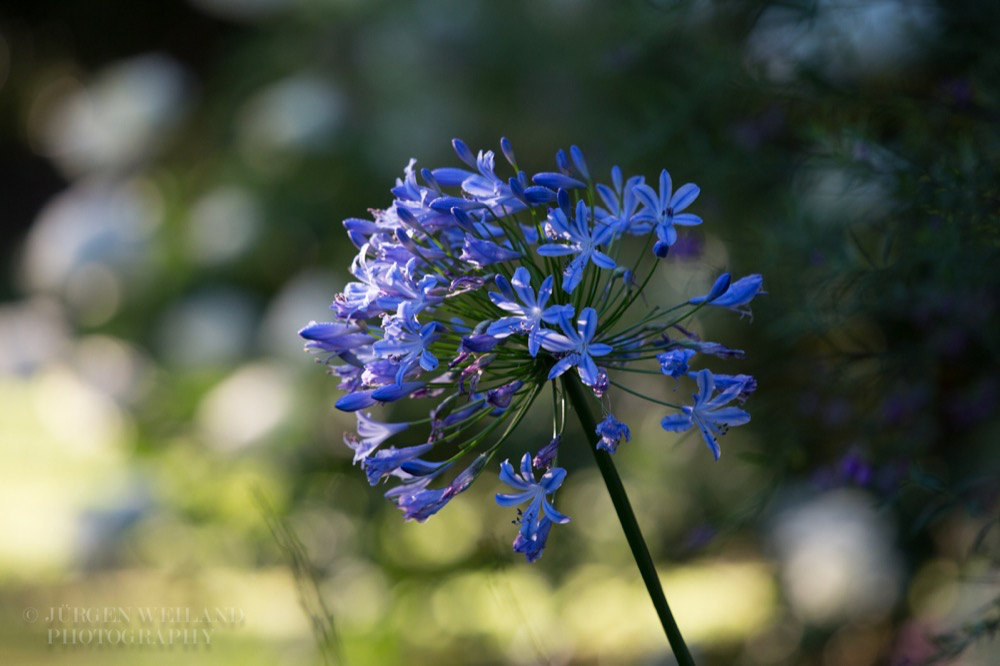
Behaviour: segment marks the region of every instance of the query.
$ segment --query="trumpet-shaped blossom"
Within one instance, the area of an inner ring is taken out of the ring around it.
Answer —
[[[750,415],[742,409],[727,404],[738,398],[750,378],[726,382],[724,389],[716,393],[716,378],[708,369],[699,371],[695,375],[698,391],[694,396],[694,405],[684,406],[680,414],[668,415],[661,420],[661,425],[666,431],[683,432],[695,426],[699,429],[704,440],[717,460],[720,456],[720,449],[717,438],[727,432],[729,427],[741,425],[750,422]]]
[[[423,522],[442,508],[453,498],[467,489],[479,475],[488,461],[486,454],[481,454],[445,487],[436,489],[427,489],[428,484],[435,479],[433,475],[422,476],[393,488],[384,495],[392,501],[404,512],[405,519]]]
[[[740,405],[757,389],[752,376],[690,369],[695,362],[740,360],[744,352],[702,340],[681,325],[707,305],[745,313],[764,285],[760,274],[731,282],[728,273],[718,278],[709,293],[672,304],[661,304],[650,280],[682,228],[702,221],[686,210],[700,193],[692,183],[673,191],[669,173],[662,171],[657,192],[639,175],[626,176],[618,166],[611,168],[611,183],[596,182],[580,147],[557,151],[554,170],[531,173],[516,163],[512,144],[504,138],[499,145],[510,171],[489,150],[474,152],[458,138],[453,143],[459,166],[423,167],[410,159],[382,208],[371,210],[370,219],[348,218],[343,225],[357,253],[349,267],[352,278],[333,299],[331,321],[309,323],[299,331],[307,349],[339,380],[338,410],[355,413],[356,429],[343,437],[371,485],[390,482],[385,494],[409,520],[426,521],[469,487],[505,446],[521,458],[520,472],[508,462],[500,464],[500,478],[515,491],[496,495],[503,506],[521,506],[513,548],[531,562],[541,556],[552,526],[569,520],[555,508],[554,494],[567,477],[557,464],[561,449],[577,442],[562,439],[567,420],[566,383],[583,382],[607,416],[597,427],[597,447],[611,453],[632,436],[628,426],[610,413],[622,393],[667,406],[678,382],[694,381],[698,387],[692,405],[674,405],[676,413],[662,419],[664,429],[681,432],[696,425],[717,458],[719,434],[750,419]],[[536,442],[521,442],[517,425],[549,394],[553,433]],[[401,401],[425,410],[426,418],[372,416],[376,408],[394,409]],[[630,388],[633,370],[661,378],[662,396],[654,386]],[[633,251],[629,235],[652,239],[655,257]],[[403,446],[386,446],[391,437]]]
[[[516,492],[508,494],[496,494],[496,502],[502,506],[515,506],[528,502],[529,506],[522,512],[520,520],[519,542],[515,542],[515,551],[525,554],[527,561],[533,561],[539,557],[544,546],[552,523],[568,523],[570,518],[556,510],[546,496],[553,494],[561,485],[567,473],[563,468],[551,468],[543,473],[541,480],[536,481],[532,467],[532,458],[528,452],[522,456],[519,475],[506,459],[501,465],[500,480],[514,488]]]
[[[612,169],[613,188],[603,184],[597,184],[597,191],[606,208],[597,210],[598,215],[605,223],[615,227],[615,233],[619,235],[631,231],[633,220],[637,212],[640,202],[636,195],[635,188],[644,181],[643,176],[633,176],[624,184],[621,169],[617,166]]]
[[[600,439],[596,447],[612,454],[616,452],[622,437],[628,442],[631,438],[631,432],[627,425],[610,414],[596,427],[596,434],[600,435]]]
[[[355,413],[357,421],[357,434],[351,433],[345,433],[345,443],[355,451],[353,462],[356,463],[366,458],[389,437],[403,431],[409,427],[409,423],[383,423],[373,420],[370,415],[357,410]]]
[[[559,446],[561,442],[561,435],[556,435],[552,440],[538,451],[532,461],[535,468],[550,468],[558,452]]]
[[[314,321],[299,331],[299,335],[308,341],[306,344],[307,348],[334,354],[339,354],[368,345],[374,342],[373,338],[351,322],[330,322],[318,323]]]
[[[693,357],[698,353],[692,349],[674,349],[657,355],[657,359],[660,363],[663,374],[676,378],[688,373],[689,363]]]
[[[644,183],[635,186],[635,194],[645,207],[639,216],[640,219],[651,224],[659,240],[654,245],[654,254],[658,257],[666,257],[669,248],[677,241],[677,233],[674,225],[690,226],[702,224],[702,219],[696,215],[681,212],[693,203],[700,193],[698,186],[690,183],[681,186],[677,191],[673,193],[671,175],[664,169],[660,173],[659,185],[660,189],[659,193]]]
[[[580,378],[586,386],[593,386],[598,379],[598,368],[592,357],[608,355],[613,349],[609,344],[593,342],[598,322],[598,316],[594,308],[587,307],[581,312],[574,328],[569,315],[564,311],[559,313],[559,324],[565,335],[561,335],[548,329],[540,334],[542,347],[548,351],[567,353],[552,366],[547,378],[554,379],[573,367],[577,368]]]
[[[478,268],[488,266],[500,262],[511,261],[520,258],[521,254],[489,240],[478,239],[467,233],[461,254],[461,259]]]
[[[395,376],[396,385],[402,384],[403,377],[417,363],[423,370],[434,370],[437,366],[438,360],[428,348],[435,336],[439,325],[435,322],[430,322],[417,329],[412,320],[401,320],[396,317],[390,317],[384,325],[386,337],[372,345],[373,351],[381,357],[391,359],[398,367]]]
[[[736,400],[741,404],[745,402],[747,398],[755,392],[757,388],[757,383],[755,378],[749,375],[743,374],[736,375],[714,374],[713,376],[715,383],[716,389],[720,391],[725,391],[733,386],[739,386],[739,391],[736,396]]]
[[[552,243],[540,245],[537,249],[538,254],[549,257],[559,257],[572,254],[576,255],[567,265],[563,275],[563,289],[569,293],[577,287],[582,279],[585,268],[589,261],[600,268],[611,269],[616,267],[615,261],[597,248],[605,245],[614,237],[617,227],[613,224],[600,220],[591,221],[592,213],[582,199],[577,205],[575,216],[570,220],[561,208],[553,209],[550,218],[560,240],[567,240],[569,243]]]
[[[537,356],[540,344],[538,335],[543,321],[550,324],[557,322],[560,315],[568,306],[557,306],[545,307],[552,293],[553,277],[549,276],[543,281],[536,296],[530,285],[530,275],[527,269],[522,266],[515,270],[513,277],[509,282],[503,275],[496,275],[496,283],[500,292],[489,292],[489,297],[496,306],[512,315],[495,320],[487,329],[487,335],[503,338],[513,334],[528,334],[528,349],[532,357]],[[520,303],[514,301],[515,294]]]
[[[722,293],[713,297],[712,293],[699,297],[692,298],[689,302],[693,304],[705,303],[709,305],[731,309],[744,314],[750,314],[748,305],[756,296],[762,293],[763,279],[760,274],[749,275],[729,284],[727,289]]]
[[[405,464],[413,461],[425,453],[431,450],[433,444],[427,443],[425,444],[398,449],[394,447],[377,451],[364,459],[363,465],[370,485],[375,485],[382,479],[392,474],[398,469],[402,469]]]

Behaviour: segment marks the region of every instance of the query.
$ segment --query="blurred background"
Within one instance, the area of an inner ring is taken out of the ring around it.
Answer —
[[[764,273],[767,295],[756,300],[752,320],[715,312],[696,323],[706,337],[749,352],[724,370],[756,374],[760,391],[747,403],[754,421],[726,436],[718,464],[695,438],[666,434],[639,401],[616,408],[634,435],[616,457],[676,615],[700,665],[1000,664],[1000,468],[1000,224],[1000,5],[969,0],[585,1],[196,0],[154,3],[7,0],[0,10],[0,598],[0,654],[6,664],[674,664],[589,453],[569,452],[561,507],[574,521],[553,533],[543,559],[530,566],[509,549],[516,529],[491,497],[502,488],[491,473],[424,525],[410,524],[366,482],[340,439],[355,420],[334,410],[335,382],[303,352],[297,329],[324,318],[354,253],[339,221],[390,203],[389,188],[412,156],[425,166],[457,165],[449,139],[495,150],[507,135],[528,171],[551,170],[555,150],[577,143],[598,175],[615,165],[654,179],[662,167],[703,189],[696,210],[707,222],[687,236],[688,256],[671,260],[662,288],[701,284],[723,270]],[[236,609],[238,617],[214,624],[211,645],[96,646],[95,632],[138,626],[105,609]],[[547,440],[541,419],[524,424],[524,440]]]

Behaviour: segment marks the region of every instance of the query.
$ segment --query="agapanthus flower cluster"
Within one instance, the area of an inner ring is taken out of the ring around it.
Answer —
[[[333,301],[334,321],[308,324],[299,334],[339,380],[344,393],[335,406],[356,415],[357,429],[344,437],[372,486],[389,479],[396,484],[384,494],[411,519],[425,521],[478,478],[540,396],[552,393],[553,436],[524,452],[516,469],[507,459],[500,464],[500,479],[514,491],[496,495],[498,504],[519,507],[514,548],[532,562],[541,555],[552,524],[570,521],[553,503],[567,472],[555,465],[566,422],[566,398],[557,379],[569,372],[592,391],[604,417],[597,428],[598,448],[613,454],[632,438],[629,427],[612,413],[615,398],[625,393],[647,398],[662,412],[662,428],[675,433],[695,428],[718,459],[720,435],[751,418],[741,405],[757,386],[752,376],[697,369],[705,357],[740,358],[744,352],[702,340],[682,325],[700,307],[721,307],[744,313],[763,285],[759,274],[733,281],[723,273],[708,293],[669,307],[650,303],[643,291],[678,237],[678,228],[702,224],[702,219],[688,210],[696,201],[700,188],[690,182],[675,189],[666,169],[652,185],[639,175],[625,179],[617,166],[610,171],[610,183],[595,182],[578,147],[557,153],[556,170],[530,175],[519,167],[509,141],[501,139],[501,150],[510,166],[507,177],[498,175],[493,151],[472,152],[460,139],[452,143],[463,166],[418,170],[412,159],[392,190],[393,202],[367,219],[348,218],[343,224],[358,252],[350,268],[354,278]],[[629,388],[629,373],[663,374],[676,393],[678,382],[689,382],[695,390],[690,404],[675,405]],[[404,399],[422,401],[428,416],[417,421],[386,423],[372,415],[370,408]]]

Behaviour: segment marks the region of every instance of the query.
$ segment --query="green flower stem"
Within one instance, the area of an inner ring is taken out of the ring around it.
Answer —
[[[595,448],[598,441],[595,422],[582,386],[575,373],[565,373],[562,378],[563,388],[577,414],[594,455],[635,560],[679,666],[694,666],[694,662],[669,607],[652,560],[621,480],[609,453]]]

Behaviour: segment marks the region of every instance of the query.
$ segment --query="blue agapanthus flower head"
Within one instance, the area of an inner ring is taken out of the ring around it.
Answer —
[[[419,169],[411,159],[384,209],[373,210],[370,219],[350,218],[343,223],[358,253],[349,267],[353,278],[332,301],[333,321],[310,323],[300,331],[308,350],[329,366],[344,393],[336,402],[337,409],[356,413],[357,429],[343,438],[371,484],[394,483],[385,494],[411,520],[424,521],[469,487],[486,468],[551,382],[553,434],[520,451],[519,472],[507,460],[499,466],[500,479],[515,491],[496,495],[500,505],[520,507],[514,548],[532,562],[541,555],[552,526],[570,521],[555,508],[555,496],[567,473],[556,465],[566,421],[566,398],[559,381],[579,382],[590,389],[604,416],[597,428],[597,448],[612,454],[631,439],[630,427],[611,413],[612,403],[624,393],[649,399],[661,412],[663,429],[674,433],[696,428],[717,459],[720,453],[718,439],[730,428],[750,421],[742,403],[757,387],[750,375],[717,374],[699,365],[704,358],[740,359],[744,352],[702,340],[681,325],[697,309],[715,307],[745,314],[764,286],[760,274],[734,280],[722,273],[708,292],[673,305],[657,303],[644,289],[686,227],[703,223],[692,211],[701,190],[691,182],[674,189],[671,175],[663,169],[655,189],[640,175],[626,176],[613,166],[610,183],[596,182],[579,146],[557,153],[555,170],[527,174],[518,164],[510,141],[501,139],[501,153],[511,168],[502,175],[492,150],[474,152],[458,138],[452,143],[461,165]],[[628,387],[632,372],[668,376],[664,391],[675,392],[679,381],[696,385],[691,405],[674,405]],[[388,422],[369,410],[402,399],[425,405],[427,417],[413,422]]]

